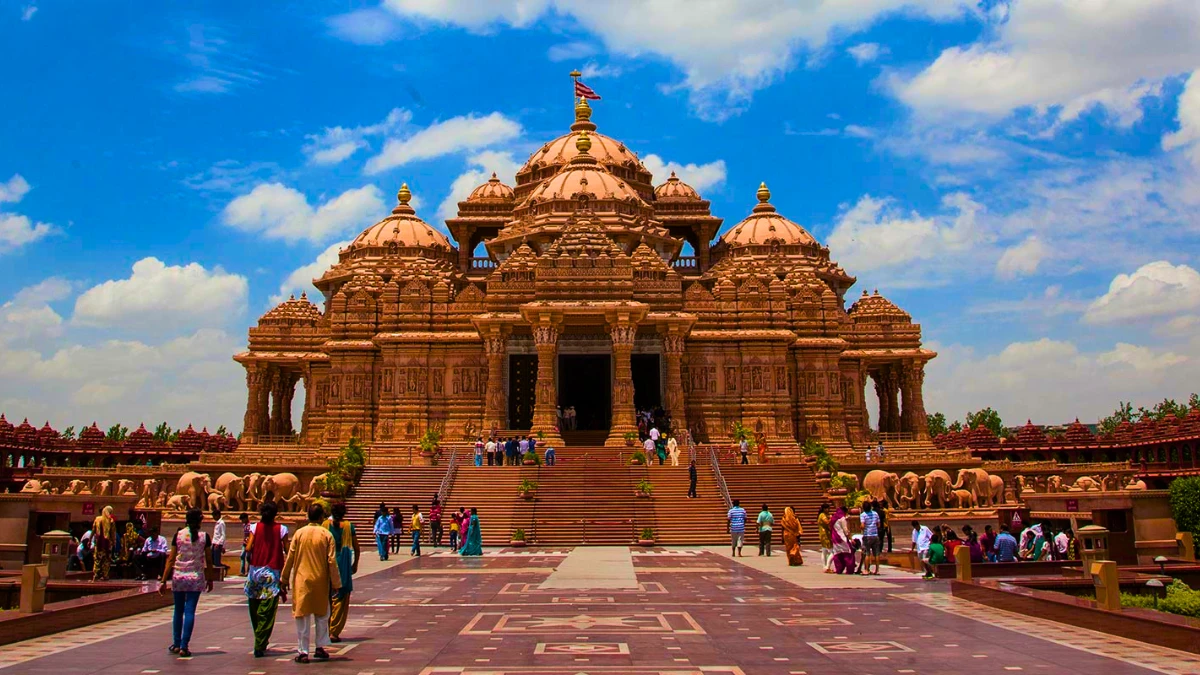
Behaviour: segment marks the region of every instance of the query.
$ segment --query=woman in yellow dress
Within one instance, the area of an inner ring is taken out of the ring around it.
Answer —
[[[785,513],[781,523],[783,530],[783,540],[789,566],[797,566],[804,565],[800,547],[800,536],[802,532],[802,527],[792,507],[785,508]]]
[[[94,559],[93,570],[93,581],[108,581],[110,577],[110,569],[116,533],[115,523],[112,506],[105,506],[101,514],[94,519],[92,528],[93,534]]]
[[[832,523],[829,514],[829,505],[827,502],[820,507],[817,519],[819,541],[822,559],[822,567],[826,573],[832,573],[832,544],[831,529]]]

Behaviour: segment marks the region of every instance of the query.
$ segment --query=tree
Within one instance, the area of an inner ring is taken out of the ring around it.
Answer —
[[[228,433],[227,429],[225,425],[220,425],[216,431],[216,435],[220,436],[224,436]]]
[[[128,427],[123,426],[118,423],[110,427],[106,435],[106,440],[113,442],[123,442],[128,434]]]
[[[1100,433],[1105,434],[1113,432],[1121,423],[1134,421],[1134,411],[1130,402],[1121,401],[1113,414],[1101,420],[1098,426]]]
[[[966,423],[969,428],[975,428],[982,425],[989,429],[994,434],[998,437],[1003,437],[1005,434],[1005,427],[998,412],[993,409],[990,406],[973,413],[969,412],[966,416]]]
[[[931,437],[936,437],[947,432],[946,416],[942,413],[926,414],[928,432]]]
[[[950,424],[947,428],[949,432],[953,432],[957,433],[962,431],[963,427],[962,423],[958,421],[954,421],[954,422]]]
[[[1172,481],[1169,490],[1169,500],[1176,526],[1179,531],[1193,532],[1194,539],[1200,539],[1200,477],[1179,477]]]
[[[1192,393],[1189,398],[1188,403],[1188,408],[1193,410],[1200,409],[1200,396],[1196,393]]]
[[[65,429],[61,434],[61,438],[64,440],[70,441],[75,439],[76,435],[74,426],[70,426]]]
[[[164,421],[157,426],[153,434],[155,441],[161,443],[165,443],[171,440],[172,430],[170,426]]]

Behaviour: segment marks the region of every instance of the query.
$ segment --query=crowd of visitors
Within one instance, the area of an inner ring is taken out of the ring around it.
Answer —
[[[970,524],[962,526],[962,537],[952,527],[942,524],[933,530],[914,519],[912,523],[912,545],[910,550],[916,552],[922,564],[927,580],[936,576],[936,565],[955,562],[955,551],[964,545],[970,553],[970,559],[973,564],[992,563],[1012,563],[1024,561],[1060,561],[1077,559],[1076,542],[1072,530],[1068,527],[1057,529],[1044,524],[1033,524],[1022,530],[1018,541],[1007,524],[1001,524],[997,533],[990,524],[985,526],[983,535],[979,535]],[[1020,521],[1013,521],[1018,527]]]
[[[399,508],[394,508],[390,511],[385,503],[381,503],[374,513],[374,532],[380,559],[386,561],[391,553],[398,553],[400,540],[407,525],[411,543],[410,557],[421,557],[421,544],[426,542],[435,549],[442,547],[447,531],[449,548],[464,555],[482,555],[481,535],[478,529],[478,518],[476,509],[460,508],[446,516],[439,495],[434,495],[427,512],[422,512],[419,504],[413,504],[407,522],[401,517]]]

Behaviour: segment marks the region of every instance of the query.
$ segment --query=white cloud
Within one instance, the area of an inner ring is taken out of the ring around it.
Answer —
[[[656,183],[661,183],[666,181],[671,172],[675,172],[678,178],[691,186],[702,194],[709,189],[718,187],[725,183],[727,171],[725,161],[721,159],[703,164],[688,163],[682,164],[672,161],[668,161],[655,154],[647,154],[642,160],[644,165],[652,174]]]
[[[846,50],[855,60],[860,65],[877,60],[880,56],[888,54],[890,51],[887,47],[874,42],[862,43],[850,47]]]
[[[355,229],[360,229],[382,215],[384,208],[381,191],[373,185],[348,190],[314,208],[303,193],[279,183],[266,183],[256,187],[249,193],[232,200],[222,211],[222,221],[227,225],[246,232],[260,234],[269,239],[279,239],[292,243],[303,240],[321,243]]]
[[[387,0],[386,6],[400,15],[482,31],[498,26],[527,27],[548,13],[568,16],[600,38],[610,52],[628,57],[657,56],[670,62],[684,71],[681,86],[690,92],[692,105],[706,118],[723,119],[746,108],[754,92],[770,85],[794,66],[798,52],[823,49],[831,39],[861,31],[883,16],[903,12],[941,19],[955,18],[974,11],[974,3],[963,0],[870,0],[863,2],[823,2],[783,3],[772,0],[748,0],[741,2],[692,2],[688,0],[626,0],[616,12],[611,4],[582,0],[502,0],[483,4],[469,0]]]
[[[27,244],[35,242],[51,234],[54,230],[53,226],[47,223],[34,222],[24,215],[0,212],[0,254],[17,249]]]
[[[412,118],[412,113],[406,109],[394,108],[380,123],[349,128],[339,126],[326,128],[319,134],[306,135],[307,144],[302,148],[312,164],[333,164],[340,163],[354,154],[360,149],[369,147],[368,138],[395,134],[407,126]]]
[[[1159,80],[1192,70],[1200,59],[1200,5],[1192,0],[1157,0],[1142,2],[1063,2],[1059,0],[1024,0],[1012,3],[978,43],[945,49],[930,66],[910,77],[894,73],[887,80],[900,98],[927,116],[943,119],[962,119],[963,112],[995,119],[1020,108],[1058,109],[1068,120],[1094,105],[1106,106],[1118,124],[1128,125],[1140,119],[1139,100],[1156,93]]]
[[[452,183],[450,192],[439,206],[437,216],[439,223],[457,216],[458,202],[465,200],[473,189],[488,180],[493,172],[504,184],[513,185],[516,171],[521,167],[522,163],[516,160],[510,152],[485,151],[471,156],[468,160],[468,169],[457,177]]]
[[[949,271],[949,261],[966,262],[962,252],[985,243],[987,238],[977,225],[977,214],[984,208],[961,192],[943,198],[943,213],[928,217],[915,211],[904,212],[890,199],[878,199],[866,194],[855,204],[841,214],[828,238],[828,244],[842,266],[857,273],[880,271],[892,286],[923,285],[940,281],[929,276]],[[934,265],[922,265],[930,261],[940,261]]]
[[[1046,287],[1042,293],[1037,295],[1029,295],[1019,300],[1000,300],[986,302],[971,306],[967,311],[972,314],[985,315],[999,315],[1010,314],[1015,315],[1051,317],[1082,312],[1090,304],[1080,299],[1074,294],[1064,294],[1062,286],[1055,284]]]
[[[1157,261],[1144,265],[1131,274],[1118,274],[1111,282],[1107,293],[1093,301],[1084,316],[1085,321],[1096,324],[1126,322],[1158,317],[1172,316],[1200,308],[1200,272],[1184,264],[1175,266],[1166,261]]]
[[[350,244],[352,240],[346,240],[332,244],[319,254],[314,261],[291,272],[281,285],[278,293],[270,298],[270,302],[275,305],[283,301],[287,296],[302,293],[308,293],[313,302],[317,302],[321,295],[319,291],[312,285],[312,281],[322,275],[331,267],[338,262],[338,254],[340,250]]]
[[[31,188],[28,182],[19,174],[15,174],[6,182],[0,183],[0,203],[7,202],[16,203],[21,201]]]
[[[63,322],[62,318],[48,303],[62,300],[68,296],[71,290],[70,284],[64,278],[50,277],[35,285],[21,289],[13,298],[0,306],[0,345],[7,349],[16,348],[25,345],[37,345],[61,335]]]
[[[228,318],[239,315],[245,310],[248,290],[246,277],[226,272],[218,267],[209,270],[196,263],[169,267],[155,257],[146,257],[133,264],[131,277],[106,281],[87,290],[76,299],[72,321],[83,326],[117,327],[161,330],[168,327],[175,330],[185,326],[199,327],[224,323]]]
[[[1192,155],[1194,164],[1200,167],[1200,146],[1196,145],[1200,138],[1200,69],[1190,75],[1178,99],[1178,108],[1177,115],[1178,129],[1163,136],[1162,141],[1162,149],[1170,151],[1178,148],[1191,147],[1196,148]]]
[[[1028,418],[1037,423],[1062,423],[1078,417],[1085,422],[1094,422],[1109,414],[1121,400],[1132,400],[1137,405],[1150,405],[1164,397],[1185,398],[1194,389],[1200,369],[1197,360],[1186,356],[1189,352],[1174,346],[1158,347],[1118,343],[1110,349],[1086,351],[1071,341],[1042,339],[1010,343],[995,353],[978,354],[975,349],[959,345],[928,345],[940,353],[927,368],[925,391],[927,410],[944,412],[950,419],[960,419],[969,411],[991,406],[998,410],[1007,424],[1021,424]]]
[[[27,5],[22,9],[21,16],[21,20],[25,22],[31,21],[34,16],[38,10],[38,7],[34,5]]]
[[[1006,249],[997,262],[996,267],[996,273],[999,278],[1009,280],[1034,274],[1043,260],[1049,256],[1051,252],[1042,240],[1036,235],[1030,235],[1020,243]]]
[[[849,124],[844,127],[843,132],[847,137],[856,138],[872,138],[876,135],[874,130],[870,128],[852,124]]]
[[[413,162],[464,151],[472,151],[504,143],[518,137],[521,132],[520,124],[497,111],[485,116],[471,114],[437,122],[404,138],[389,138],[380,153],[368,160],[364,170],[369,174],[377,174]]]
[[[188,73],[172,87],[179,93],[196,94],[226,94],[237,88],[256,84],[266,77],[263,66],[256,63],[250,55],[234,47],[223,31],[214,26],[195,24],[188,26],[188,39],[185,46],[173,46],[179,57],[187,64]]]
[[[582,59],[592,56],[597,53],[598,49],[595,45],[585,42],[577,41],[554,45],[549,48],[547,52],[547,58],[554,62]]]
[[[394,15],[379,8],[364,8],[329,17],[326,21],[331,33],[338,38],[360,45],[382,45],[397,39],[402,35],[402,31]]]
[[[581,75],[582,79],[592,79],[613,78],[620,77],[624,72],[622,68],[611,64],[605,65],[599,65],[594,62],[589,62],[581,69]]]

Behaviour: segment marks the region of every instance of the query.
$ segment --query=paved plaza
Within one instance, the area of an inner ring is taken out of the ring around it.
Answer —
[[[167,609],[12,645],[0,650],[0,668],[23,673],[191,673],[253,675],[302,672],[377,674],[573,675],[582,673],[642,675],[975,673],[1200,673],[1199,657],[1050,622],[1011,614],[951,598],[946,582],[926,582],[911,574],[888,570],[878,577],[836,577],[819,573],[817,551],[805,551],[807,566],[788,569],[784,556],[732,558],[721,548],[643,549],[591,548],[489,550],[483,558],[465,559],[446,552],[382,563],[367,553],[357,580],[350,624],[328,663],[293,664],[295,637],[289,606],[281,606],[271,651],[265,659],[251,656],[252,636],[239,580],[230,580],[201,600],[190,660],[169,656],[171,610]]]

